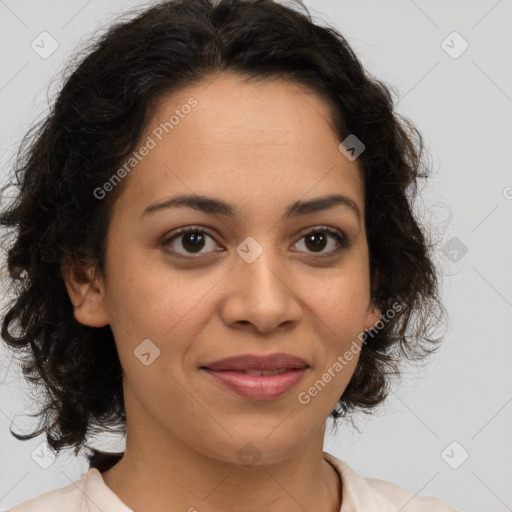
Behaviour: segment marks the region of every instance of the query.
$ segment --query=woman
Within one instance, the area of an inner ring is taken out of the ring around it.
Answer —
[[[129,22],[117,24],[95,45],[66,81],[52,111],[20,160],[18,200],[2,213],[2,224],[14,232],[7,260],[16,295],[2,322],[2,337],[12,349],[29,347],[26,376],[43,381],[48,396],[37,432],[16,438],[27,439],[45,432],[51,448],[88,448],[85,436],[115,428],[127,436],[124,454],[91,453],[91,467],[78,482],[22,503],[12,511],[243,511],[454,511],[438,499],[419,497],[392,482],[365,478],[323,449],[326,420],[373,409],[385,400],[391,375],[398,375],[400,360],[424,357],[439,345],[429,334],[429,319],[443,312],[438,296],[438,281],[426,236],[413,215],[410,201],[418,180],[423,177],[420,135],[411,124],[396,117],[387,87],[368,76],[342,36],[336,30],[315,25],[308,14],[269,0],[178,0],[160,3]]]

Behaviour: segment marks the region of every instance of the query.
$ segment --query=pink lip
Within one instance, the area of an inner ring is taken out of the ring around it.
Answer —
[[[271,400],[279,398],[297,384],[307,370],[307,367],[300,369],[290,369],[278,375],[266,375],[254,376],[245,374],[240,371],[226,370],[217,371],[206,368],[202,369],[212,376],[216,381],[245,398],[255,400]]]
[[[297,384],[309,367],[303,359],[284,353],[277,353],[264,356],[248,354],[228,358],[208,363],[202,366],[201,369],[211,375],[217,382],[245,398],[256,400],[273,400],[283,395]],[[283,370],[287,370],[279,375],[247,375],[243,370]]]
[[[248,354],[234,356],[202,365],[202,368],[219,371],[226,370],[247,370],[245,369],[256,370],[299,369],[310,366],[301,358],[284,353],[277,353],[264,356]]]

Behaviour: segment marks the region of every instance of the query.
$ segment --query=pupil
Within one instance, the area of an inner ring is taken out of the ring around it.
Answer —
[[[190,233],[185,236],[182,243],[183,247],[187,250],[191,250],[192,252],[196,251],[201,250],[204,244],[204,238],[199,232],[193,232],[195,233]],[[189,244],[190,239],[193,241]]]
[[[306,239],[306,243],[308,246],[308,248],[318,249],[322,250],[325,246],[325,235],[322,233],[315,233],[313,234],[307,235]],[[313,247],[309,247],[309,242],[311,242]]]

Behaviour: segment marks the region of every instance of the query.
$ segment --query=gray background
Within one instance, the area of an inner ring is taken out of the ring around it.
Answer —
[[[359,422],[360,433],[347,424],[326,438],[325,450],[342,459],[365,476],[393,481],[419,494],[437,496],[461,511],[512,511],[512,269],[512,174],[511,170],[512,100],[512,4],[510,0],[453,1],[387,0],[311,0],[306,2],[316,16],[341,30],[370,73],[398,89],[398,111],[413,120],[423,134],[435,173],[417,206],[427,222],[434,222],[439,232],[438,260],[444,271],[443,296],[450,320],[444,347],[425,369],[410,368],[378,413]],[[123,0],[55,1],[0,0],[0,146],[1,180],[5,179],[19,142],[31,123],[45,114],[48,102],[59,89],[61,72],[71,53],[124,8],[142,4]],[[2,348],[0,352],[0,511],[45,492],[66,485],[79,478],[87,468],[84,460],[65,452],[44,470],[36,462],[43,436],[22,443],[8,433],[11,423],[19,428],[35,424],[25,414],[35,408],[16,364]],[[43,59],[30,45],[45,30],[58,42],[57,51]],[[123,440],[104,438],[95,441],[96,446],[122,448]],[[466,40],[469,46],[460,56]]]

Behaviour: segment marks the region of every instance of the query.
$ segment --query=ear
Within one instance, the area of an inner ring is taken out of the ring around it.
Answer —
[[[103,281],[95,277],[95,268],[85,262],[73,261],[62,265],[61,270],[65,285],[74,307],[74,317],[81,324],[92,327],[102,327],[110,323],[104,304],[105,298]]]
[[[380,309],[375,306],[372,301],[369,306],[368,308],[366,320],[365,325],[365,330],[369,330],[373,328],[377,324],[381,317],[381,314]]]

